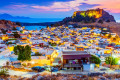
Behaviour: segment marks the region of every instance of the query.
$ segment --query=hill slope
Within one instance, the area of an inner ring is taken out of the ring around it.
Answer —
[[[21,25],[18,25],[14,22],[13,22],[6,20],[0,20],[0,29],[4,29],[8,30],[14,28],[12,27],[17,27]]]

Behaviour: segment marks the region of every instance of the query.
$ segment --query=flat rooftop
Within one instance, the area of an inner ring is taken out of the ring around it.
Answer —
[[[83,55],[88,54],[87,51],[64,51],[63,50],[62,55]]]

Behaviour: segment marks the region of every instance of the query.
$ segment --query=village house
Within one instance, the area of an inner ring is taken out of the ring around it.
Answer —
[[[89,64],[90,62],[90,57],[92,56],[85,51],[63,51],[62,54],[62,64],[64,68],[71,69],[69,68],[74,69],[76,69],[74,70],[83,68],[84,63],[85,64]]]

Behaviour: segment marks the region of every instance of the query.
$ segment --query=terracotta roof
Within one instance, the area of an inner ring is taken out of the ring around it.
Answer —
[[[6,32],[9,33],[11,33],[11,31]]]

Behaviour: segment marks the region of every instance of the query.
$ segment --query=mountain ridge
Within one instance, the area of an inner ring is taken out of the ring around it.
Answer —
[[[0,15],[0,19],[30,19],[30,17],[18,16],[13,16],[9,14],[5,13],[1,14]]]

